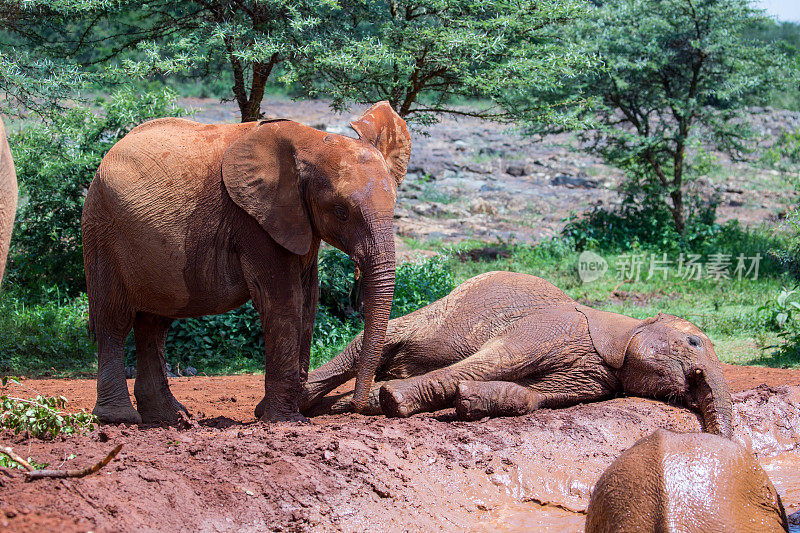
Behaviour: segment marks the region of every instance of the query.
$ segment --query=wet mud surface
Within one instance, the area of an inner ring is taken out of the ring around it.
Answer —
[[[255,422],[252,411],[263,390],[260,375],[170,379],[174,394],[195,414],[191,424],[180,427],[104,426],[88,435],[46,442],[0,432],[0,443],[13,446],[19,454],[56,467],[75,468],[94,463],[118,443],[125,444],[117,459],[97,474],[79,480],[43,480],[26,484],[17,470],[0,471],[0,531],[151,531],[304,531],[582,531],[585,510],[592,485],[607,466],[638,439],[661,427],[677,431],[699,431],[699,418],[688,410],[645,399],[623,398],[558,410],[544,409],[528,416],[468,423],[456,421],[451,410],[401,420],[355,415],[322,415],[307,424],[264,424]],[[781,494],[789,514],[800,508],[800,371],[725,366],[734,390],[736,439],[754,451]],[[14,394],[64,394],[73,408],[91,408],[94,401],[94,380],[26,380]]]

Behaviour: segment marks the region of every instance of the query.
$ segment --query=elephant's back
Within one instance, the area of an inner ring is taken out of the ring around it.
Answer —
[[[784,531],[785,517],[777,492],[764,471],[749,452],[734,442],[719,436],[706,433],[679,434],[659,429],[624,452],[601,476],[595,486],[587,511],[587,533],[656,530],[665,526],[683,531],[710,531],[773,532]],[[630,503],[633,499],[639,503],[633,511]]]
[[[255,123],[239,124],[209,125],[178,118],[163,118],[146,122],[136,127],[112,147],[103,159],[95,179],[103,181],[107,187],[123,190],[129,188],[133,189],[156,185],[155,194],[160,190],[169,191],[171,185],[179,184],[183,188],[199,188],[204,180],[210,176],[219,176],[223,152],[240,136],[253,127]]]
[[[492,307],[497,310],[506,309],[524,311],[534,310],[574,301],[560,289],[551,283],[539,277],[529,274],[504,271],[490,271],[469,279],[456,288],[452,293],[461,293],[469,300],[476,300],[486,302],[487,307]]]

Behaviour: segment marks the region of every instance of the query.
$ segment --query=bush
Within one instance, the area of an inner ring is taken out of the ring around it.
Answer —
[[[96,364],[95,347],[88,334],[87,327],[88,302],[85,295],[72,299],[63,299],[55,289],[44,293],[48,301],[41,303],[28,303],[7,292],[0,299],[0,374],[16,374],[61,376],[65,374],[81,374],[92,373]]]
[[[562,231],[562,236],[572,240],[577,249],[598,248],[611,251],[621,251],[641,246],[652,247],[665,252],[672,252],[683,249],[695,249],[712,239],[721,231],[721,226],[716,223],[716,204],[695,205],[687,218],[685,234],[681,234],[676,230],[670,210],[659,199],[646,197],[642,201],[630,196],[625,198],[619,209],[612,210],[596,207],[581,218],[570,217]]]
[[[181,114],[181,110],[174,106],[175,92],[165,88],[156,88],[140,93],[130,88],[115,91],[108,100],[98,98],[99,113],[79,106],[54,116],[50,123],[31,126],[11,136],[11,145],[19,179],[22,186],[22,199],[12,240],[6,281],[33,297],[43,296],[41,288],[57,287],[63,294],[76,296],[85,289],[82,254],[80,219],[86,192],[104,155],[112,145],[138,124],[153,118]]]
[[[25,399],[9,396],[3,392],[0,396],[0,428],[7,428],[13,430],[15,434],[26,433],[38,438],[54,437],[60,434],[76,434],[89,433],[97,419],[91,414],[82,410],[78,413],[70,413],[65,411],[68,400],[64,396],[54,397],[46,397],[38,395],[34,398]],[[16,380],[3,377],[1,388],[5,388],[8,382],[19,384]]]

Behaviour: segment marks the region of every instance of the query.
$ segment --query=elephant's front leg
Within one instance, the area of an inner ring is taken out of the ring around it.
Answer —
[[[302,384],[307,381],[310,362],[310,354],[316,313],[318,305],[319,293],[318,267],[316,247],[312,247],[313,255],[314,259],[312,263],[303,274],[302,278],[303,294],[303,316],[302,331],[300,349],[300,376]]]
[[[380,403],[383,411],[387,416],[406,417],[419,412],[438,410],[452,405],[456,399],[459,383],[466,381],[487,381],[519,378],[519,370],[512,361],[516,359],[502,342],[493,341],[471,356],[449,366],[406,379],[387,382],[380,390]]]
[[[256,408],[256,415],[263,421],[305,421],[304,417],[298,411],[298,400],[302,384],[301,380],[300,349],[303,326],[303,293],[298,273],[295,283],[285,280],[277,281],[268,286],[262,283],[253,283],[255,288],[252,292],[254,304],[260,315],[264,334],[265,346],[265,395]]]

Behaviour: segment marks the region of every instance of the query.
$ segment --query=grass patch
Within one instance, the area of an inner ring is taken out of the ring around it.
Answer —
[[[782,345],[779,329],[770,314],[758,311],[795,282],[768,252],[787,243],[765,231],[748,232],[729,228],[691,252],[672,249],[666,252],[637,245],[626,250],[594,248],[609,264],[604,277],[584,284],[578,275],[578,253],[571,238],[555,238],[534,246],[465,242],[453,247],[438,242],[406,241],[412,248],[439,251],[441,256],[398,266],[392,317],[404,315],[446,295],[459,283],[475,275],[492,270],[508,270],[536,275],[549,280],[575,299],[596,308],[643,318],[662,312],[685,317],[703,329],[715,344],[719,358],[730,363],[800,367],[800,354],[767,348]],[[65,300],[53,295],[53,300],[39,304],[27,304],[7,291],[0,299],[0,374],[68,377],[96,372],[95,348],[86,331],[87,297]],[[237,310],[221,315],[176,321],[170,331],[167,347],[167,361],[174,366],[191,366],[206,374],[263,372],[263,342],[259,320],[250,303]],[[364,327],[360,315],[353,310],[351,290],[353,267],[345,255],[329,248],[320,255],[321,296],[312,346],[311,367],[316,367],[337,354]],[[732,263],[729,271],[732,275],[739,252],[749,257],[761,254],[758,278],[714,280],[703,270],[700,279],[685,279],[677,264],[680,254],[697,253],[705,264],[713,254],[730,254]],[[660,259],[663,252],[674,262],[664,272],[649,273],[651,254]],[[633,253],[645,258],[638,278],[622,271]],[[135,364],[132,337],[129,341],[126,364]]]

